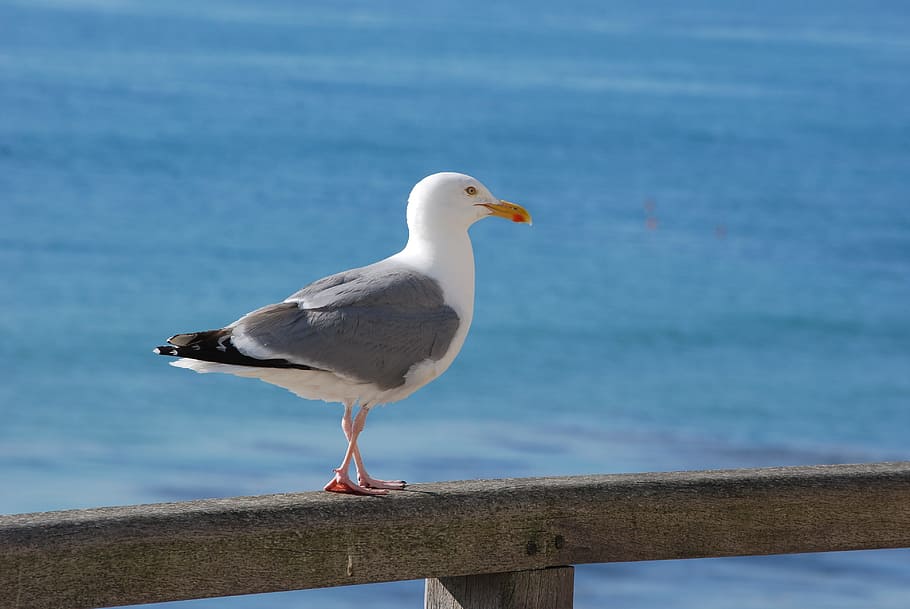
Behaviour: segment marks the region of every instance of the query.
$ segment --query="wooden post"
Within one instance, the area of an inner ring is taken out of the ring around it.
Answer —
[[[571,565],[541,569],[490,574],[426,579],[425,609],[573,609],[574,569]]]

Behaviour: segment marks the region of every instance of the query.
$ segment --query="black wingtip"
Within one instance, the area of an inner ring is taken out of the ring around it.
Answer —
[[[246,355],[237,350],[230,338],[230,330],[226,329],[176,335],[167,340],[173,344],[156,347],[153,352],[159,355],[185,358],[216,363],[253,367],[290,368],[304,370],[316,370],[316,368],[303,364],[297,364],[281,358],[265,359],[257,359]]]

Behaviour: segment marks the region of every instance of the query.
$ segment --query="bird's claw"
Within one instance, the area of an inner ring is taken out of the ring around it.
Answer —
[[[324,487],[325,491],[349,494],[366,495],[384,495],[389,492],[383,488],[370,488],[356,484],[350,478],[348,474],[335,469],[335,476]]]
[[[375,479],[366,474],[358,474],[358,481],[361,487],[376,489],[403,490],[407,485],[406,481],[401,480],[392,480],[390,481]]]

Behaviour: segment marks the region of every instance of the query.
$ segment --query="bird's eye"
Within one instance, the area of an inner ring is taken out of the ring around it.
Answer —
[[[473,186],[469,186],[465,188],[465,192],[470,196],[477,194],[477,188]]]

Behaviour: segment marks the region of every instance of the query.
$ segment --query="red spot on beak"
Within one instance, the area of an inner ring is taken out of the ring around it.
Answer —
[[[524,217],[519,214],[514,214],[512,217],[512,221],[518,223],[524,222],[525,221]]]

